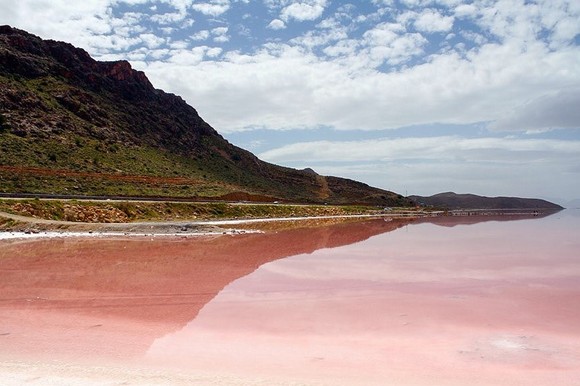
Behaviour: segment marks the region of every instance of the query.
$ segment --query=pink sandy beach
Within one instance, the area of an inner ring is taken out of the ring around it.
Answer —
[[[8,384],[158,384],[457,385],[580,385],[580,262],[579,217],[559,213],[546,218],[516,221],[490,221],[439,219],[412,222],[378,221],[247,235],[154,240],[139,239],[8,241],[0,243],[0,377]]]

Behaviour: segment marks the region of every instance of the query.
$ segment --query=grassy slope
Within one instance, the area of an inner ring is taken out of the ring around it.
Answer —
[[[0,192],[105,195],[199,197],[215,197],[234,192],[243,192],[281,197],[294,197],[298,200],[308,200],[313,198],[302,184],[286,185],[282,191],[275,176],[282,168],[272,166],[275,178],[269,179],[255,173],[248,165],[239,164],[235,155],[233,160],[221,155],[231,152],[232,148],[224,148],[224,143],[212,137],[202,138],[203,146],[214,151],[202,153],[193,151],[187,156],[148,145],[138,139],[125,137],[127,130],[118,130],[120,134],[114,132],[114,128],[103,134],[90,121],[95,121],[101,116],[107,116],[107,123],[127,121],[114,116],[129,106],[110,106],[110,99],[98,94],[82,91],[88,105],[77,108],[65,107],[55,99],[54,95],[79,93],[76,89],[52,77],[29,80],[16,80],[0,75],[0,83],[8,86],[22,94],[29,104],[36,106],[33,111],[45,111],[45,117],[33,114],[27,118],[37,126],[47,125],[47,135],[15,135],[10,132],[10,119],[5,118],[0,129],[0,165],[19,167],[36,167],[92,173],[102,173],[101,177],[86,178],[47,174],[39,175],[29,170],[0,169]],[[161,177],[160,182],[152,178],[146,182],[115,178],[114,175]],[[162,179],[178,177],[191,180],[183,183],[170,183]],[[108,112],[91,119],[91,111],[104,110]],[[59,129],[60,121],[66,121],[63,129]],[[75,132],[70,132],[65,128],[75,126]]]
[[[95,106],[86,106],[74,114],[56,101],[53,94],[70,92],[71,87],[51,77],[24,81],[17,81],[0,75],[0,83],[11,86],[26,95],[30,102],[46,112],[46,117],[66,117],[68,126],[73,125],[90,135],[81,135],[58,130],[58,122],[48,122],[53,133],[44,138],[37,136],[18,136],[10,133],[9,119],[4,118],[0,131],[0,165],[34,167],[119,175],[135,175],[163,177],[180,177],[193,180],[186,184],[156,183],[153,179],[148,183],[134,182],[112,178],[63,178],[56,176],[0,170],[0,192],[35,192],[96,194],[193,196],[212,197],[243,189],[236,185],[242,184],[260,191],[269,189],[245,174],[242,182],[242,171],[230,165],[221,157],[210,155],[188,157],[141,144],[137,145],[125,140],[102,140],[90,137],[91,125],[80,116]],[[96,104],[107,106],[107,99],[95,94],[89,97]],[[31,119],[43,119],[32,115]],[[111,107],[108,111],[117,111]]]
[[[121,202],[113,201],[109,202],[87,201],[33,200],[0,200],[0,211],[42,219],[63,221],[104,222],[120,222],[172,220],[197,220],[220,219],[257,218],[296,217],[329,216],[363,214],[375,214],[380,213],[376,208],[361,206],[342,206],[308,205],[300,206],[276,204],[240,204],[220,202],[210,203],[143,202]]]

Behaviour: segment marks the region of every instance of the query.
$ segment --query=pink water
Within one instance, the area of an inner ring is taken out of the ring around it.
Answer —
[[[449,218],[402,223],[379,221],[266,234],[166,241],[134,240],[80,240],[7,243],[0,245],[0,359],[59,360],[88,363],[118,363],[182,374],[211,373],[308,384],[451,385],[580,385],[580,217],[577,211],[565,211],[548,217],[505,221]]]

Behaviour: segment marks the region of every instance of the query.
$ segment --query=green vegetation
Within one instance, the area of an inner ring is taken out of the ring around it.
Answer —
[[[76,135],[41,140],[33,137],[22,137],[9,133],[1,133],[0,138],[0,192],[107,195],[127,196],[216,197],[229,193],[244,191],[267,195],[279,187],[275,180],[267,179],[248,173],[234,163],[216,154],[188,157],[148,146],[125,145],[117,142],[105,142]],[[289,188],[286,194],[293,194],[298,198],[306,198],[304,190],[298,185]],[[50,168],[54,173],[40,172],[30,168]]]
[[[215,197],[234,192],[244,191],[266,194],[277,184],[251,173],[236,164],[242,157],[236,153],[230,159],[218,150],[223,145],[221,137],[202,138],[203,146],[217,151],[203,152],[191,148],[190,154],[175,152],[161,146],[146,144],[152,142],[157,143],[159,139],[147,141],[148,137],[134,138],[126,124],[139,125],[134,121],[139,117],[127,117],[128,112],[137,110],[136,106],[123,106],[124,101],[105,92],[98,94],[74,87],[53,76],[16,80],[0,75],[0,81],[22,98],[22,108],[33,111],[26,118],[29,126],[34,128],[31,133],[9,132],[4,115],[0,116],[0,192],[71,194],[140,196]],[[23,168],[49,168],[57,172],[52,175],[20,170],[6,170],[3,166]],[[161,177],[161,180],[118,178],[124,176]],[[67,171],[101,174],[101,176],[70,175]],[[181,178],[185,181],[167,181],[167,178]],[[38,108],[46,113],[41,115],[34,113]],[[39,134],[38,130],[42,127],[46,134]],[[157,114],[149,119],[162,119]],[[146,121],[155,126],[156,122]]]
[[[24,138],[6,133],[0,136],[0,191],[5,192],[141,196],[214,197],[238,190],[233,186],[223,182],[217,170],[196,160],[147,147],[131,147],[114,144],[104,144],[99,141],[78,137],[39,141],[32,138]],[[39,172],[31,168],[52,168],[55,173]]]
[[[188,203],[174,202],[148,202],[112,201],[108,202],[96,201],[79,201],[43,200],[34,199],[30,200],[0,200],[0,211],[20,215],[50,220],[93,222],[122,222],[176,220],[238,219],[289,217],[308,217],[365,214],[375,214],[379,213],[376,208],[361,206],[294,205],[274,204],[250,204],[215,202],[203,203],[197,202]]]

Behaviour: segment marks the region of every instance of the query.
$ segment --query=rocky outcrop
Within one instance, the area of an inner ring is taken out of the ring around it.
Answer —
[[[63,129],[102,139],[109,139],[137,145],[145,144],[166,147],[173,151],[187,152],[196,145],[202,134],[218,135],[201,117],[179,97],[155,89],[143,72],[134,70],[127,61],[99,62],[91,58],[88,53],[67,43],[45,40],[8,26],[1,26],[0,31],[0,75],[28,81],[27,87],[17,84],[3,84],[4,89],[0,100],[4,104],[2,113],[11,121],[13,130],[21,135],[43,135],[56,129],[56,134],[60,134]],[[73,119],[51,103],[55,101],[79,119]],[[169,111],[176,117],[162,118]],[[111,128],[118,128],[114,134]],[[36,116],[37,111],[43,113]],[[58,121],[62,122],[59,129]]]

